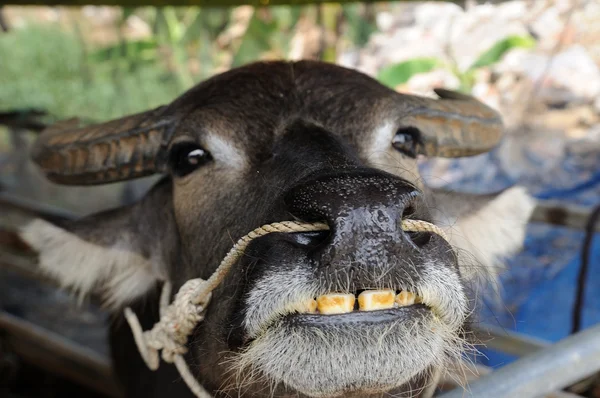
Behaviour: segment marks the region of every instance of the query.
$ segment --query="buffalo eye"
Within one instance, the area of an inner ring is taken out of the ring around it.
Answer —
[[[175,175],[182,177],[192,172],[212,159],[209,152],[205,150],[195,143],[187,142],[182,142],[174,145],[171,149],[169,157],[169,161],[171,169]]]
[[[396,133],[392,141],[392,146],[399,151],[409,157],[414,158],[419,154],[422,145],[422,141],[420,132],[417,128],[413,127],[401,127]]]

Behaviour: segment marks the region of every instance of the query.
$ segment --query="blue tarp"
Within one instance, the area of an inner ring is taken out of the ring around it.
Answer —
[[[584,232],[543,224],[531,223],[528,228],[523,252],[507,260],[507,269],[501,277],[501,299],[490,297],[486,299],[480,315],[483,322],[554,342],[567,336],[571,330]],[[525,185],[536,198],[593,207],[600,204],[600,153],[580,157],[566,152],[551,170],[544,168],[544,158],[524,147],[530,168],[517,179],[509,177],[518,173],[510,173],[503,169],[495,152],[475,158],[458,159],[450,164],[449,173],[452,177],[444,187],[469,192],[493,192],[516,184]],[[595,234],[592,244],[583,313],[583,328],[600,322],[600,234]],[[505,365],[516,358],[485,349],[479,360],[483,364],[494,367]],[[422,168],[425,175],[429,166],[425,163]]]
[[[555,342],[569,335],[571,330],[577,286],[577,279],[581,264],[579,251],[571,252],[570,259],[564,265],[544,267],[533,270],[519,264],[520,255],[510,260],[510,268],[503,278],[504,286],[503,298],[508,308],[495,308],[491,305],[485,306],[481,314],[484,321],[532,336]],[[588,277],[586,281],[582,322],[584,328],[600,322],[600,260],[600,234],[596,234],[591,250]],[[554,234],[569,235],[579,243],[583,240],[583,233],[566,233],[555,228],[546,228],[555,230],[544,235],[528,236],[524,255],[537,250],[547,244],[546,237]],[[483,350],[485,357],[481,358],[481,363],[491,366],[501,366],[516,358],[488,350]]]

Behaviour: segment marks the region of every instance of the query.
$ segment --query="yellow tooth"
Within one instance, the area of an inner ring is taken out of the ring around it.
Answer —
[[[353,294],[326,294],[318,297],[316,301],[319,313],[324,314],[339,314],[352,312],[354,307],[355,297]]]
[[[300,313],[316,313],[317,305],[317,304],[316,300],[312,299],[308,299],[308,300],[297,302],[295,304],[292,308],[293,311],[296,311]]]
[[[304,304],[304,308],[305,308],[307,313],[316,313],[317,307],[317,301],[313,299],[309,299],[311,300],[307,300]]]
[[[376,310],[393,308],[395,293],[390,290],[368,290],[362,292],[358,297],[359,309],[362,311],[372,311]]]
[[[418,299],[416,295],[413,293],[405,291],[401,291],[396,297],[395,301],[400,307],[407,306],[414,304]]]

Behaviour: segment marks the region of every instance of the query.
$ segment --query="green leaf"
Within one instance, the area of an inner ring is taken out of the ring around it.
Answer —
[[[466,72],[458,74],[457,75],[459,79],[460,83],[459,87],[457,91],[470,95],[476,81],[475,71],[471,70],[466,71]]]
[[[378,80],[389,87],[393,88],[408,81],[412,77],[417,74],[429,72],[442,64],[441,61],[435,58],[417,58],[388,66],[381,70],[378,75]]]
[[[185,21],[182,23],[183,27],[183,31],[182,36],[179,43],[181,46],[185,46],[196,41],[201,34],[203,34],[204,29],[201,23],[204,17],[203,13],[199,7],[188,7],[185,17]]]
[[[289,51],[291,42],[293,37],[296,32],[295,27],[300,18],[302,11],[302,6],[274,6],[269,9],[273,19],[277,24],[277,33],[272,35],[270,39],[270,51],[273,55],[278,54],[280,58],[285,58]]]
[[[140,62],[147,62],[154,61],[158,56],[157,50],[158,46],[154,39],[150,38],[151,39],[145,39],[120,43],[108,46],[92,52],[89,55],[90,62],[101,63],[114,60],[119,57],[128,57],[130,60]]]
[[[55,120],[78,116],[84,119],[97,121],[108,120],[167,103],[181,93],[181,89],[173,77],[159,62],[148,62],[143,64],[133,72],[117,64],[128,60],[121,55],[120,47],[118,56],[106,63],[89,63],[83,43],[73,32],[49,25],[32,25],[19,29],[14,29],[10,34],[0,35],[0,59],[11,59],[11,62],[0,62],[0,109],[29,108],[43,108]],[[115,71],[117,65],[119,70]]]
[[[176,8],[169,6],[162,9],[164,20],[166,23],[169,39],[171,44],[175,44],[179,42],[183,36],[184,32],[184,27],[182,22],[178,19],[177,15]]]
[[[136,7],[122,7],[122,20],[123,22],[127,20],[130,16],[134,14],[136,10]]]
[[[534,38],[530,36],[510,36],[495,43],[490,49],[485,52],[471,65],[469,69],[474,69],[488,66],[500,61],[506,52],[514,48],[531,48],[535,46],[536,42]]]
[[[261,17],[260,13],[255,12],[251,19],[241,43],[235,55],[232,63],[232,67],[236,67],[260,59],[261,55],[269,51],[272,47],[272,39],[278,32],[278,25],[275,19],[269,20]]]
[[[347,35],[355,46],[360,47],[365,46],[368,42],[371,35],[377,31],[377,27],[374,21],[374,18],[368,18],[366,11],[366,5],[361,3],[342,4],[344,16],[347,21],[347,28],[348,32]]]

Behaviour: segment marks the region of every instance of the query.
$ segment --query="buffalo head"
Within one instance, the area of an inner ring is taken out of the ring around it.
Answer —
[[[22,237],[40,252],[40,267],[63,284],[82,293],[99,292],[116,314],[111,337],[116,369],[130,396],[187,396],[191,394],[170,365],[152,374],[144,367],[120,312],[125,305],[132,305],[147,329],[158,320],[156,287],[169,280],[176,289],[190,278],[208,278],[237,239],[262,224],[288,220],[327,222],[329,231],[271,234],[255,240],[214,293],[205,318],[189,341],[186,359],[195,377],[215,395],[337,397],[388,394],[415,396],[421,394],[448,362],[460,357],[479,275],[491,275],[500,260],[520,247],[532,202],[523,190],[515,187],[497,195],[483,196],[438,192],[425,186],[419,176],[416,157],[460,157],[486,153],[502,140],[502,121],[496,112],[473,98],[441,89],[437,99],[400,94],[357,72],[321,62],[260,62],[223,73],[199,84],[168,105],[98,125],[81,127],[65,122],[42,133],[33,150],[33,158],[50,180],[65,185],[105,184],[159,173],[165,176],[137,203],[56,225],[38,219],[24,229]],[[407,233],[400,228],[403,219],[424,220],[441,226],[449,236],[448,241],[433,233]]]

